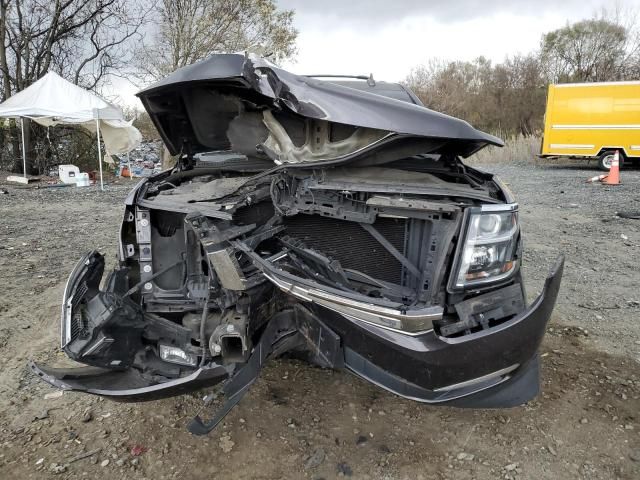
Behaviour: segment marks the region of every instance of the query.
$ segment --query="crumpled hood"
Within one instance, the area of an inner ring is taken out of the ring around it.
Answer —
[[[447,153],[467,157],[487,145],[504,145],[500,139],[475,129],[465,121],[430,110],[425,107],[313,78],[291,74],[260,58],[238,54],[217,54],[195,64],[182,68],[137,94],[172,154],[189,154],[218,150],[231,150],[251,156],[268,157],[278,163],[340,162],[377,154],[392,147],[404,154],[429,153]]]

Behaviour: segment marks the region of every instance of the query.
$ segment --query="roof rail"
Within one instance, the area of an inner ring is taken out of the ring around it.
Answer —
[[[366,80],[369,86],[375,86],[375,81],[372,73],[368,75],[346,75],[328,74],[324,75],[320,74],[308,75],[303,75],[305,76],[313,78],[321,77],[326,78],[349,78],[362,80]]]

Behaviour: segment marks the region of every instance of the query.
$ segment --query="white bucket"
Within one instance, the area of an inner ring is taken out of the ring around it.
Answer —
[[[75,182],[77,187],[86,187],[90,185],[90,181],[88,173],[84,172],[83,172],[76,175],[76,182]]]
[[[77,176],[80,174],[79,168],[74,165],[59,165],[58,169],[59,171],[59,177],[62,182],[66,184],[71,184],[76,183]]]

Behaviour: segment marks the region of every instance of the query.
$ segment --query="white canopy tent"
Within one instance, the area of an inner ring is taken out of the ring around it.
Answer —
[[[100,177],[101,188],[103,189],[102,166],[102,154],[100,145],[101,133],[106,152],[110,155],[127,153],[136,148],[141,142],[141,134],[131,123],[125,120],[120,109],[98,96],[64,79],[54,72],[49,72],[29,87],[15,94],[0,105],[0,117],[21,118],[24,173],[26,177],[26,157],[24,135],[24,118],[28,118],[44,126],[67,124],[79,125],[88,130],[97,134]]]

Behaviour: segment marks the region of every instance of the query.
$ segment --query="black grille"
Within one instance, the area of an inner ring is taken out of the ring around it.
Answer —
[[[80,303],[89,290],[87,284],[83,281],[78,286],[74,294],[72,302],[72,306],[69,319],[68,317],[66,321],[70,322],[70,342],[75,340],[82,332],[84,328],[84,322],[82,316]]]
[[[233,215],[234,223],[241,225],[248,225],[253,224],[262,225],[274,215],[275,210],[271,201],[266,201],[253,205],[239,208]]]
[[[302,241],[307,246],[339,261],[344,268],[357,270],[378,279],[398,284],[401,284],[402,265],[375,239],[357,223],[314,215],[299,214],[293,217],[286,217],[284,223],[287,227],[286,234]],[[406,223],[405,219],[379,218],[373,226],[398,250],[404,253]]]

